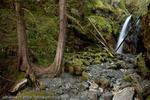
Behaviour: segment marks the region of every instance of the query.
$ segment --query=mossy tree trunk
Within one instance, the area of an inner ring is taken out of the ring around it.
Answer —
[[[23,0],[15,0],[16,12],[17,24],[17,28],[18,44],[18,64],[17,68],[18,70],[26,68],[24,69],[28,69],[26,71],[26,75],[32,74],[31,73],[31,66],[29,58],[27,44],[27,40],[25,28],[25,23],[23,19],[23,17],[24,13],[23,15],[22,4]]]

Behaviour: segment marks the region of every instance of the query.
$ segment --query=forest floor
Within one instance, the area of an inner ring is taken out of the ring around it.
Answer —
[[[29,86],[25,89],[21,91],[16,95],[20,97],[20,98],[14,100],[22,100],[23,96],[25,98],[34,98],[40,99],[44,98],[44,100],[54,99],[57,100],[112,100],[113,97],[113,100],[141,100],[141,99],[140,95],[145,93],[145,88],[149,89],[150,85],[150,81],[145,79],[143,80],[141,76],[136,73],[137,66],[131,62],[135,59],[135,55],[131,55],[127,54],[129,55],[118,55],[116,58],[116,62],[107,62],[96,65],[93,65],[87,66],[84,72],[82,72],[82,76],[75,76],[68,73],[63,73],[61,77],[57,78],[51,78],[49,74],[45,74],[40,76],[37,80],[39,81],[40,85],[39,87],[31,87]]]

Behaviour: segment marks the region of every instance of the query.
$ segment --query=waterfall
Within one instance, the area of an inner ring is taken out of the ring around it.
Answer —
[[[135,25],[135,32],[133,38],[134,36],[133,40],[134,38],[133,42],[134,40],[134,44],[137,51],[137,45],[138,39],[139,29],[139,25],[141,20],[139,18]]]
[[[135,26],[136,28],[137,31],[141,20],[139,18],[138,21],[137,21]]]
[[[129,16],[126,19],[124,23],[120,33],[119,38],[116,46],[116,49],[119,49],[115,52],[121,54],[123,50],[123,45],[124,43],[121,42],[123,41],[127,33],[128,32],[129,26],[130,25],[130,20],[131,20],[132,15]],[[120,44],[122,45],[120,46]],[[122,44],[121,43],[122,43]],[[120,46],[120,47],[119,46]],[[119,47],[119,48],[118,47]]]

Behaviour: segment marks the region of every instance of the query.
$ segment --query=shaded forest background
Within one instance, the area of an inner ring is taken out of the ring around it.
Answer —
[[[78,55],[83,56],[93,52],[94,49],[97,53],[102,51],[106,51],[106,56],[111,56],[103,46],[99,42],[95,37],[100,38],[94,28],[92,27],[87,18],[89,18],[96,26],[102,34],[107,41],[108,45],[115,49],[117,38],[119,34],[120,29],[126,17],[131,13],[133,14],[133,22],[137,20],[138,16],[144,17],[147,12],[147,7],[149,0],[120,0],[120,2],[108,0],[67,0],[67,40],[66,44],[64,57],[65,57],[64,63],[69,61],[74,64],[80,64],[81,66],[93,64],[97,63],[96,59],[94,63],[89,63],[85,60],[81,62],[82,61],[75,59],[79,57]],[[24,18],[26,26],[27,40],[29,51],[31,61],[42,68],[49,66],[53,61],[56,51],[59,29],[59,5],[58,0],[28,0],[23,3],[24,9],[23,7],[24,13]],[[17,57],[17,52],[18,48],[17,43],[16,20],[16,15],[14,1],[12,0],[1,0],[0,3],[0,74],[2,81],[0,83],[2,85],[6,83],[0,92],[7,88],[10,88],[14,81],[20,78],[24,77],[24,73],[16,73]],[[127,45],[126,47],[126,51],[131,53],[135,51],[130,49]],[[69,59],[72,55],[76,55],[70,59],[74,59],[73,62]],[[109,61],[110,59],[106,59]]]

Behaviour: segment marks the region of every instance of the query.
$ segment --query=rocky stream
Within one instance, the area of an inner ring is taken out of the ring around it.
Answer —
[[[37,85],[39,86],[33,86],[27,85],[27,87],[23,90],[18,92],[17,97],[16,96],[14,100],[23,100],[21,99],[38,100],[141,100],[145,98],[144,96],[146,96],[150,91],[148,91],[150,88],[150,81],[148,80],[143,79],[143,78],[139,73],[137,70],[138,68],[135,62],[133,62],[137,59],[136,56],[129,54],[125,54],[127,55],[117,55],[110,63],[109,61],[99,64],[86,66],[84,70],[85,71],[82,71],[81,75],[72,75],[68,73],[63,73],[61,77],[57,78],[53,78],[48,74],[41,75],[37,80],[39,84]]]

